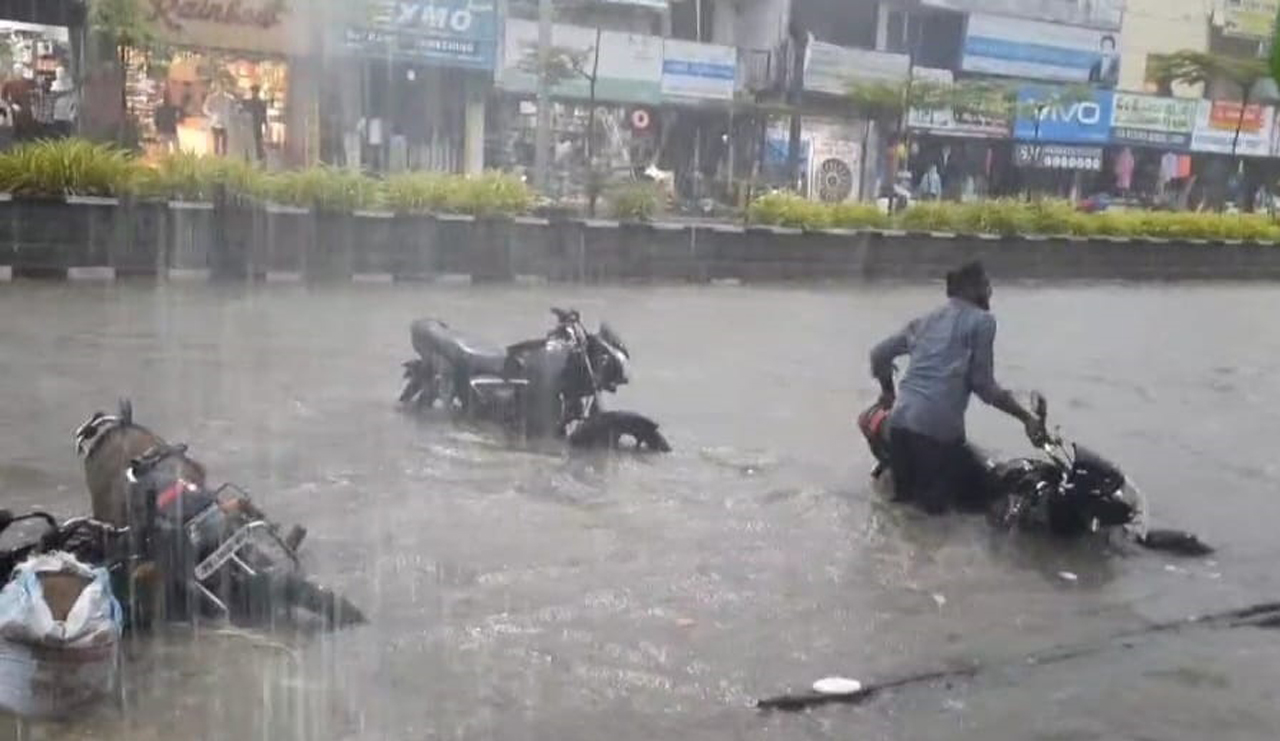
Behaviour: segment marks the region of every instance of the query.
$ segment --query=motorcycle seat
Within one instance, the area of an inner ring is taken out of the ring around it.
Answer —
[[[453,364],[465,368],[469,373],[502,376],[508,359],[505,349],[478,339],[464,335],[439,320],[426,319],[414,322],[411,331],[414,348],[420,355],[438,354]]]

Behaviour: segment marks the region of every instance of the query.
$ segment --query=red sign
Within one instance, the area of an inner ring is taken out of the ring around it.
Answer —
[[[1264,113],[1263,106],[1256,104],[1250,104],[1244,110],[1243,118],[1241,122],[1241,106],[1240,102],[1224,101],[1214,101],[1211,108],[1209,121],[1210,127],[1214,129],[1235,131],[1239,122],[1241,133],[1261,133],[1264,123]]]

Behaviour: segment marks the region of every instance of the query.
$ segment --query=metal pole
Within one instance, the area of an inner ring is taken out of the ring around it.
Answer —
[[[552,0],[538,0],[538,50],[537,89],[537,119],[535,137],[535,186],[544,193],[548,191],[550,180],[550,158],[552,139],[552,107],[547,70],[549,65],[552,37],[552,19],[553,13]]]

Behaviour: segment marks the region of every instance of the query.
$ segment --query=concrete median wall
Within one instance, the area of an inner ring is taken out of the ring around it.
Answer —
[[[262,204],[121,202],[113,199],[24,200],[0,197],[0,276],[85,279],[145,276],[272,281],[407,281],[462,278],[478,282],[537,280],[560,282],[849,282],[935,279],[964,260],[983,258],[992,274],[1004,279],[1165,281],[1170,280],[1280,280],[1280,244],[1023,236],[1019,237],[895,231],[816,231],[725,224],[623,223],[601,220],[403,215],[385,213],[319,214],[303,209]]]

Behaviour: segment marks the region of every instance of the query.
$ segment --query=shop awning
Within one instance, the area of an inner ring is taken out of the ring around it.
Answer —
[[[6,20],[46,25],[71,27],[83,25],[86,17],[86,3],[82,0],[0,0],[0,20]]]

